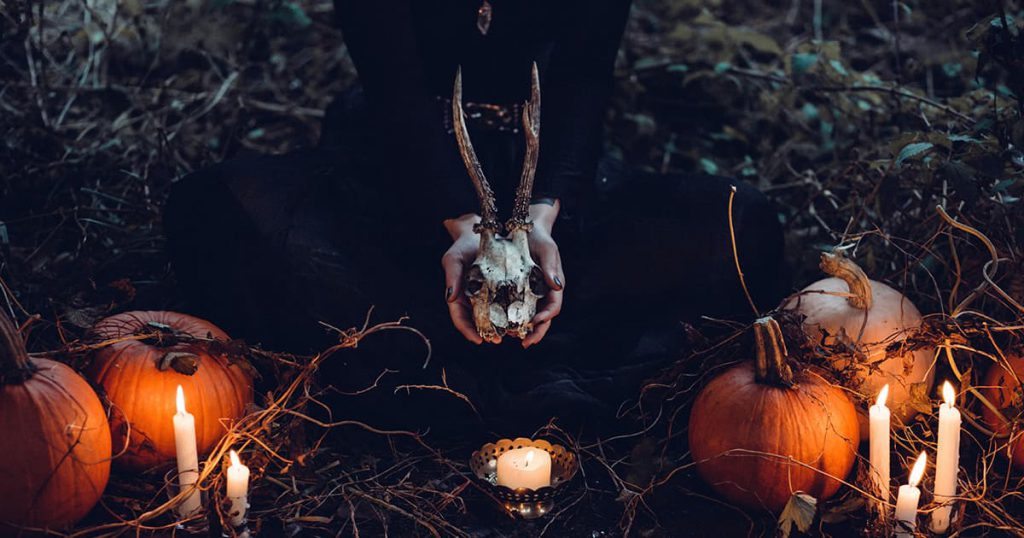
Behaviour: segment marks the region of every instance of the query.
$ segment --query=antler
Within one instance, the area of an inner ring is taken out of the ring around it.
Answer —
[[[500,230],[500,226],[497,220],[497,211],[494,194],[484,174],[469,137],[462,106],[462,84],[461,67],[459,67],[456,75],[452,105],[454,129],[461,156],[480,200],[481,222],[473,227],[476,232],[486,229],[496,232]]]
[[[527,147],[524,157],[521,180],[517,189],[511,218],[506,225],[507,230],[522,229],[529,230],[532,225],[529,220],[529,206],[531,201],[535,175],[539,154],[540,104],[540,93],[538,67],[535,61],[532,66],[531,79],[531,95],[523,110],[523,125]]]

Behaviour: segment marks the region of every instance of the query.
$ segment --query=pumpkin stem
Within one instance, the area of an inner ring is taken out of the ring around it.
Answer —
[[[870,279],[856,263],[838,251],[832,252],[823,252],[821,256],[820,267],[824,272],[833,277],[841,279],[847,284],[850,294],[847,301],[850,306],[863,310],[871,309],[873,299]]]
[[[33,375],[35,368],[28,356],[24,342],[15,324],[5,312],[0,312],[0,386],[10,384],[22,383]]]
[[[756,377],[759,382],[787,387],[794,386],[793,373],[787,362],[788,353],[780,326],[776,320],[769,316],[754,321],[755,351],[755,363]]]
[[[183,375],[193,375],[198,370],[200,359],[195,353],[171,351],[165,354],[163,358],[158,363],[158,369],[164,371],[170,368]]]

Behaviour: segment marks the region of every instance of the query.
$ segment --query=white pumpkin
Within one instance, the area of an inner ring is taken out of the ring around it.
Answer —
[[[888,405],[895,420],[905,423],[918,413],[911,404],[911,385],[923,382],[929,391],[934,380],[934,348],[905,352],[886,359],[886,348],[894,343],[901,342],[922,323],[922,314],[904,295],[886,284],[872,280],[851,260],[839,254],[825,252],[822,256],[821,268],[832,276],[811,284],[787,300],[784,309],[795,310],[805,316],[804,329],[813,340],[836,344],[843,332],[859,349],[857,364],[851,365],[845,355],[833,358],[833,366],[841,371],[853,367],[853,389],[861,396],[861,405],[857,406],[861,421],[862,439],[867,437],[867,409],[885,383],[890,385]]]

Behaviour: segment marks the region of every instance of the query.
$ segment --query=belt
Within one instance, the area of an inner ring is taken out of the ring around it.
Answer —
[[[520,133],[524,105],[519,103],[510,105],[505,105],[485,103],[464,102],[463,107],[468,125],[481,130],[514,133]],[[438,100],[443,106],[443,115],[444,127],[449,134],[454,133],[454,128],[452,114],[452,99],[438,96]]]

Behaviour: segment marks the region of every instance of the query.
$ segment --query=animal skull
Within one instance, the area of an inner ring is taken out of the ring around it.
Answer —
[[[470,141],[462,107],[461,68],[457,74],[452,103],[455,132],[460,152],[481,204],[481,221],[473,229],[480,234],[480,245],[476,259],[468,271],[464,288],[473,309],[473,317],[478,334],[486,341],[496,343],[506,334],[522,339],[532,330],[532,319],[536,312],[538,299],[547,293],[547,287],[541,271],[530,255],[528,237],[532,224],[529,220],[529,209],[539,150],[539,128],[540,102],[538,69],[535,63],[532,70],[531,96],[524,108],[522,119],[527,145],[521,179],[516,192],[512,218],[503,226],[498,222],[495,198]]]

